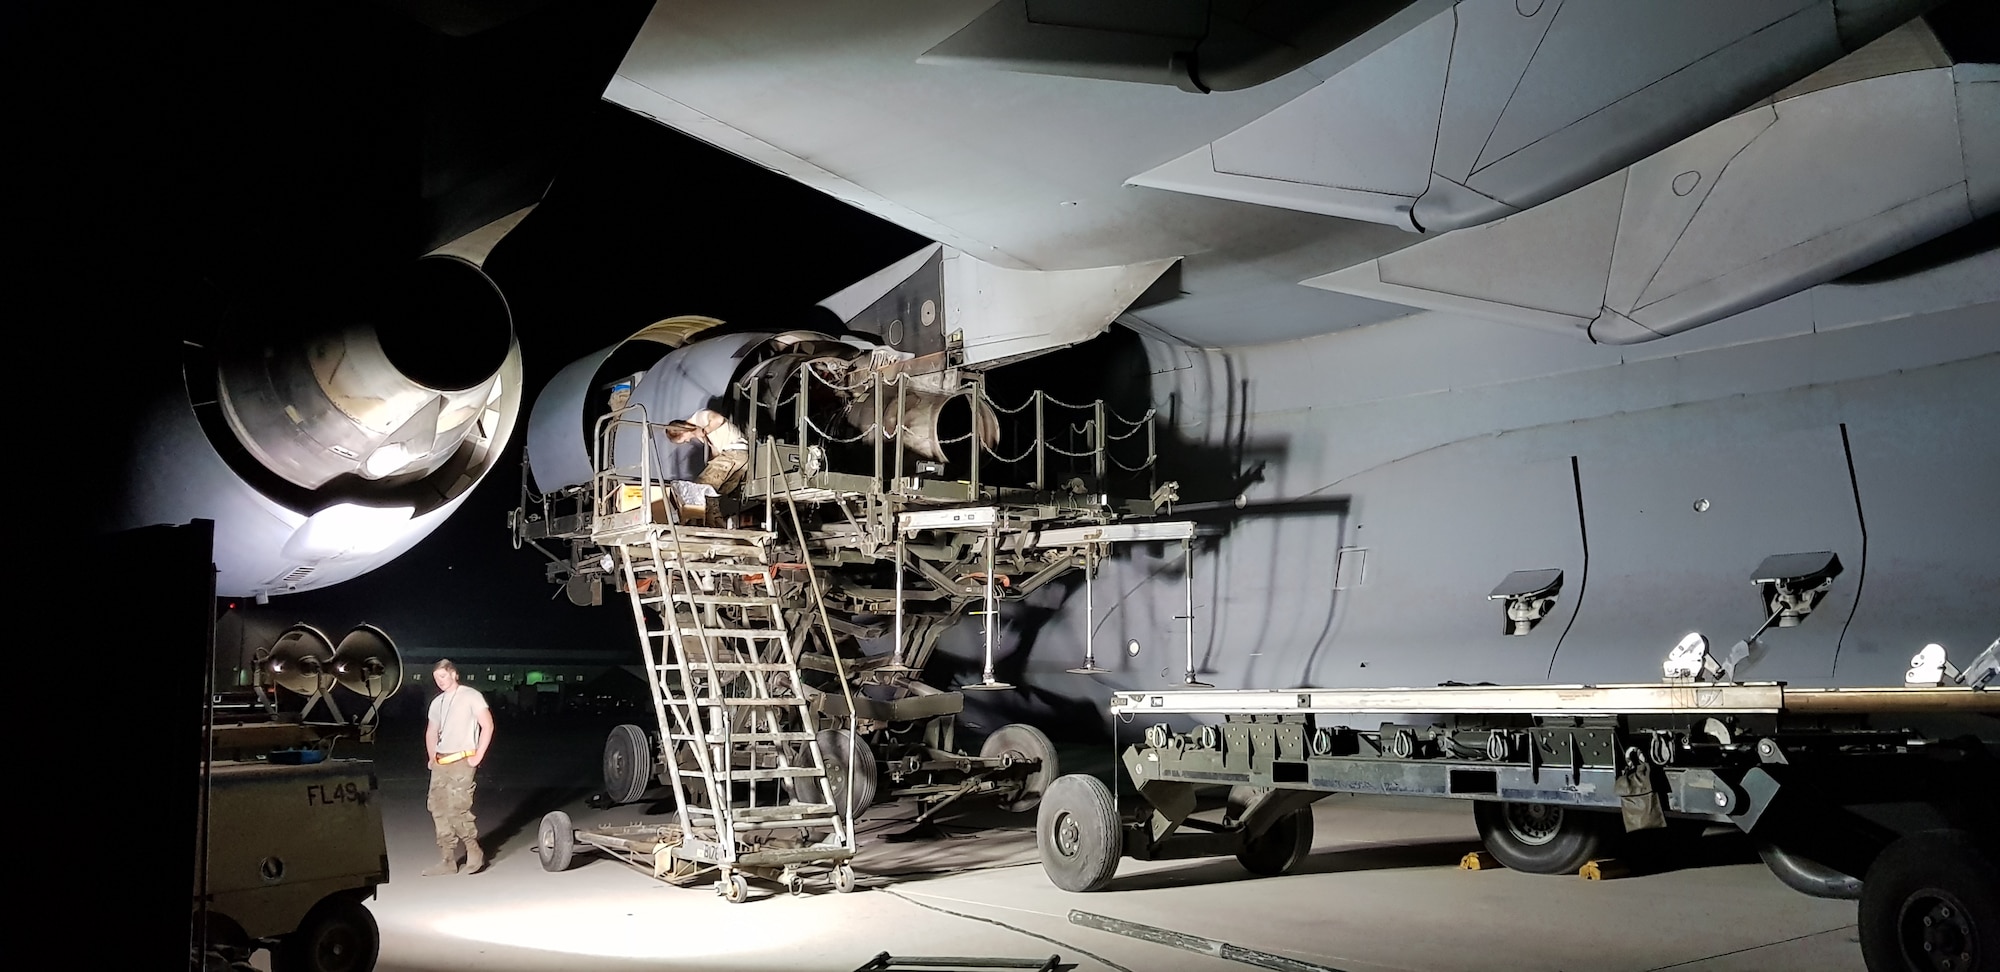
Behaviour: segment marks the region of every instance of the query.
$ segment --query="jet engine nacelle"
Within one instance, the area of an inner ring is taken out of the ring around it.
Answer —
[[[507,302],[476,261],[459,256],[432,255],[419,260],[394,281],[331,319],[312,322],[231,321],[214,339],[180,341],[179,354],[140,355],[119,389],[138,409],[128,452],[117,467],[127,481],[110,502],[108,530],[209,518],[214,522],[218,595],[255,598],[322,587],[357,577],[407,551],[450,515],[491,468],[515,424],[523,374]]]
[[[796,426],[797,392],[808,381],[808,420],[822,435],[830,429],[841,439],[851,434],[872,442],[874,405],[859,378],[871,368],[909,359],[911,354],[856,336],[834,336],[805,330],[708,332],[722,323],[711,318],[685,317],[662,321],[564,368],[538,396],[529,419],[528,450],[530,470],[537,489],[552,492],[590,482],[598,421],[610,411],[610,395],[619,393],[655,424],[688,417],[699,409],[714,409],[743,424],[754,418],[762,433],[787,438]],[[945,389],[935,374],[910,375],[900,401],[891,396],[884,404],[884,425],[894,425],[900,408],[904,444],[915,456],[943,461],[941,425],[946,409],[970,409],[957,417],[977,422],[981,439],[990,449],[999,437],[998,420],[990,404]],[[698,446],[677,447],[661,439],[653,444],[655,478],[687,480],[699,472],[703,459]],[[612,451],[623,461],[638,454],[635,428],[623,427]]]

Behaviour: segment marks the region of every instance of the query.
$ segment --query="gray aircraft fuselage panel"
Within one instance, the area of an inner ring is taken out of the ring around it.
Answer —
[[[1714,415],[1715,422],[1680,422],[1672,414],[1623,423],[1618,441],[1584,454],[1579,463],[1590,566],[1582,610],[1548,673],[1553,681],[1587,683],[1656,680],[1667,647],[1692,630],[1704,632],[1718,658],[1736,641],[1756,633],[1766,616],[1751,578],[1756,566],[1770,555],[1830,549],[1848,566],[1814,612],[1795,628],[1769,627],[1738,674],[1761,679],[1779,678],[1798,684],[1827,684],[1843,625],[1854,603],[1862,543],[1838,425],[1789,426],[1798,417],[1778,408]]]
[[[1861,598],[1843,638],[1834,676],[1839,684],[1896,684],[1922,642],[1945,644],[1959,665],[2000,633],[2000,490],[2000,415],[1996,415],[1996,388],[2000,388],[2000,361],[1990,356],[1935,369],[1922,383],[1875,382],[1843,392],[1867,555],[1865,572],[1853,582]],[[2000,320],[1989,305],[1986,326],[2000,330]]]

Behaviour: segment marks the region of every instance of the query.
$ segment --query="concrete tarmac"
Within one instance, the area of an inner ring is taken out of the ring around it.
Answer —
[[[424,801],[421,728],[389,725],[370,754],[377,761],[391,858],[391,881],[369,905],[381,926],[380,972],[523,972],[555,969],[849,972],[880,953],[1060,959],[1078,970],[1244,972],[1257,967],[1071,924],[1072,909],[1180,931],[1345,972],[1556,972],[1862,972],[1853,903],[1809,898],[1781,886],[1738,838],[1708,838],[1674,867],[1608,881],[1457,868],[1458,859],[1478,846],[1468,804],[1439,800],[1333,796],[1315,806],[1315,853],[1295,874],[1257,879],[1231,859],[1145,863],[1126,860],[1109,890],[1093,894],[1064,893],[1049,883],[1036,862],[1032,815],[977,808],[949,821],[942,837],[918,841],[891,840],[913,808],[878,804],[864,822],[860,891],[838,895],[821,879],[798,897],[754,881],[751,901],[731,905],[706,886],[675,888],[607,857],[582,853],[565,873],[546,873],[532,847],[541,814],[565,808],[580,826],[641,820],[645,806],[592,811],[582,801],[595,788],[602,727],[553,728],[526,719],[501,721],[476,804],[491,863],[481,875],[420,877],[436,854]],[[1064,756],[1067,768],[1109,768],[1109,750]]]

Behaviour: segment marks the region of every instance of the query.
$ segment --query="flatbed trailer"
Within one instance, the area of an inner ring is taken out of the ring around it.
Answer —
[[[1721,823],[1751,836],[1768,866],[1787,886],[1814,896],[1859,899],[1862,946],[1870,971],[2000,969],[1999,765],[1989,744],[1962,729],[2000,716],[2000,692],[1981,685],[1940,684],[1866,688],[1795,688],[1779,682],[1717,682],[1681,678],[1648,685],[1461,685],[1392,689],[1188,690],[1118,692],[1109,707],[1120,723],[1144,725],[1143,739],[1123,750],[1120,761],[1141,799],[1124,808],[1103,780],[1076,774],[1057,779],[1039,807],[1037,838],[1042,867],[1058,888],[1081,892],[1105,889],[1122,861],[1235,856],[1252,873],[1278,876],[1294,869],[1312,849],[1311,804],[1335,792],[1445,798],[1472,801],[1479,833],[1492,860],[1532,874],[1587,873],[1629,832],[1695,833]],[[1203,795],[1228,788],[1220,822],[1194,816]],[[1221,723],[1192,724],[1193,715],[1221,716]]]

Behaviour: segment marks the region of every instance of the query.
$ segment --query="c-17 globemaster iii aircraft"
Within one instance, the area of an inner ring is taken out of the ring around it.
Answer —
[[[2000,186],[2000,79],[1990,38],[1967,3],[1390,2],[1339,4],[981,2],[674,6],[655,9],[606,92],[608,100],[938,241],[823,303],[849,333],[674,338],[636,373],[586,358],[530,424],[533,483],[544,495],[604,482],[622,448],[598,396],[625,377],[656,422],[706,407],[748,428],[748,478],[723,511],[784,533],[779,497],[841,511],[793,538],[871,664],[901,671],[913,584],[935,603],[976,599],[980,621],[936,630],[932,670],[978,723],[1100,724],[1107,691],[1119,716],[1162,714],[1125,766],[1153,804],[1152,820],[1120,821],[1081,785],[1040,792],[1043,859],[1059,886],[1099,888],[1119,858],[1235,852],[1260,873],[1287,869],[1310,842],[1283,790],[1367,789],[1327,759],[1441,760],[1435,794],[1474,798],[1495,855],[1529,870],[1576,864],[1592,808],[1623,797],[1656,798],[1612,739],[1664,739],[1641,761],[1685,783],[1686,746],[1728,768],[1711,810],[1658,795],[1663,811],[1752,826],[1741,755],[1780,761],[1807,720],[1847,753],[1873,717],[1910,751],[1949,737],[1968,761],[1990,760],[2000,532],[1990,487],[2000,475],[2000,263],[1992,239]],[[1916,824],[1886,826],[1843,853],[1767,823],[1774,869],[1795,886],[1835,895],[1906,883]],[[1786,686],[1794,702],[1701,695],[1723,720],[1661,728],[1605,699],[1614,686],[1659,684]],[[960,454],[924,455],[884,389],[919,373],[966,397]],[[1257,787],[1196,852],[1173,845],[1199,779]],[[1561,721],[1574,771],[1561,783],[1511,789],[1508,774]],[[629,559],[555,555],[551,576],[589,603]],[[1862,933],[1872,967],[1889,968],[1898,928],[1880,891]],[[1142,489],[1114,485],[1118,417],[1137,418]],[[1050,435],[1080,432],[1084,475],[1049,476]],[[1962,767],[1909,792],[1965,817]],[[975,521],[939,543],[924,506],[948,493]],[[1474,714],[1436,690],[1484,684],[1522,689]],[[1093,505],[1083,522],[1009,519],[1009,505],[1055,507]],[[1946,692],[1948,703],[1851,694],[1910,682]],[[702,457],[659,446],[664,479],[693,477]],[[1048,400],[1082,403],[1089,415],[1058,431],[1042,418]],[[1424,767],[1403,764],[1397,790],[1428,793]],[[992,593],[997,548],[1022,586]],[[804,400],[815,381],[828,386],[833,412],[815,415]],[[1039,567],[1082,567],[1058,584]],[[1832,796],[1836,816],[1869,799]]]
[[[1663,656],[1692,630],[1718,645],[1729,678],[1828,689],[1901,685],[1926,644],[1963,672],[1995,635],[2000,536],[1989,484],[2000,480],[2000,262],[1991,245],[2000,188],[2000,80],[1974,4],[1860,0],[1585,3],[1578,0],[1420,0],[1353,3],[855,2],[679,3],[653,8],[603,92],[606,99],[937,241],[825,303],[846,330],[840,370],[807,365],[797,383],[890,371],[930,354],[991,386],[994,409],[1050,398],[1102,407],[1054,442],[994,419],[994,462],[1039,443],[1082,454],[1077,476],[999,466],[1097,520],[1045,527],[1124,526],[1123,542],[1079,538],[1081,574],[992,593],[999,565],[972,573],[997,612],[934,633],[938,666],[964,665],[962,683],[1019,686],[968,698],[967,715],[985,725],[1098,723],[1109,691],[1600,684],[1659,681]],[[131,523],[214,516],[225,589],[256,597],[341,580],[406,549],[464,498],[506,438],[518,394],[513,343],[477,270],[480,253],[537,194],[511,190],[426,197],[445,218],[399,229],[400,253],[434,255],[413,291],[462,322],[480,353],[436,355],[376,332],[398,394],[356,391],[300,358],[188,345],[201,380],[180,410],[134,434],[179,475],[212,472],[223,487],[158,479],[130,493]],[[972,483],[963,506],[986,507],[970,450],[910,457],[903,485]],[[758,399],[731,400],[732,370],[713,386],[657,380],[659,401],[721,407],[746,425]],[[840,438],[884,429],[878,393],[843,411]],[[1112,457],[1146,468],[1144,488],[1107,489]],[[1117,453],[1111,416],[1137,420],[1148,448]],[[1060,349],[1090,380],[1025,374]],[[587,456],[598,414],[570,410],[576,454]],[[474,37],[510,26],[503,23],[432,23],[439,36]],[[790,440],[801,478],[814,457],[800,422]],[[878,638],[856,593],[849,636]],[[575,377],[577,403],[601,391],[594,364]],[[578,46],[615,52],[628,34],[609,29]],[[379,416],[341,408],[355,393],[385,403]],[[292,384],[323,407],[287,412]],[[984,448],[987,424],[975,408],[964,429]],[[1175,732],[1197,731],[1199,711],[1168,720]]]

